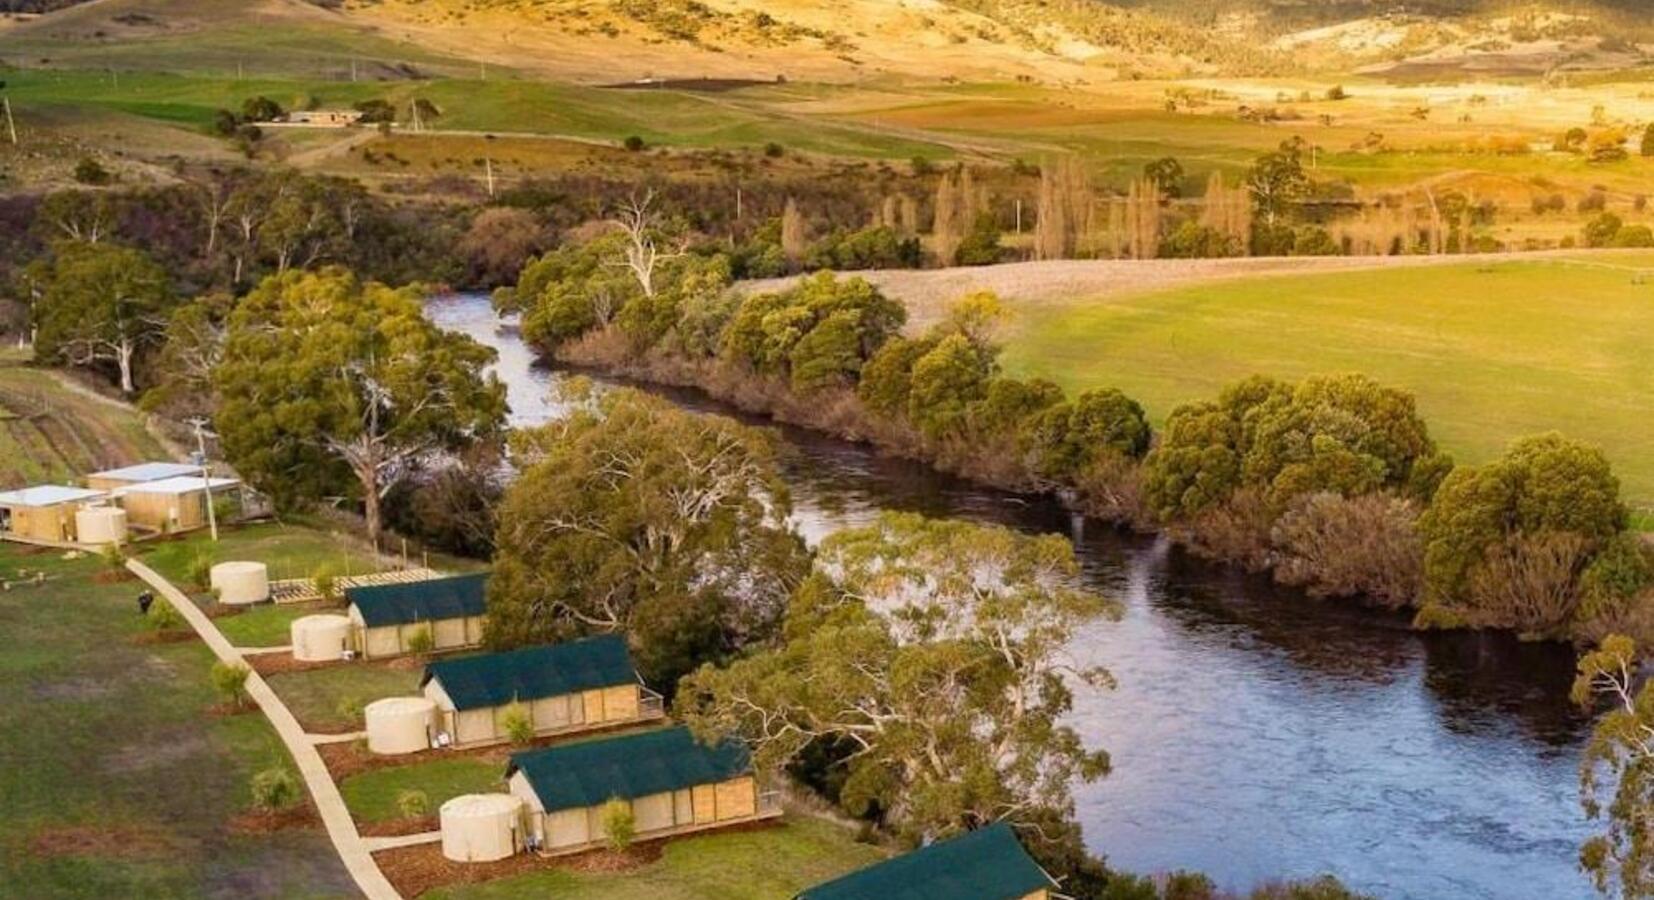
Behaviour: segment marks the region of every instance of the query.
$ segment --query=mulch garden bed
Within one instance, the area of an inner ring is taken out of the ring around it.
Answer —
[[[92,582],[102,585],[113,584],[135,580],[137,576],[123,568],[120,569],[104,569],[93,576]]]
[[[285,673],[300,672],[351,664],[343,660],[303,661],[295,659],[290,651],[249,654],[244,654],[244,658],[252,668],[265,677]]]
[[[669,837],[637,842],[623,854],[600,848],[573,855],[545,858],[533,853],[521,853],[507,859],[488,863],[461,863],[448,860],[442,855],[440,842],[380,851],[373,855],[380,868],[398,891],[407,897],[416,897],[430,890],[454,884],[476,884],[545,869],[560,869],[590,873],[615,873],[631,871],[659,861],[666,844],[676,838]],[[766,830],[781,825],[779,818],[709,829],[706,834]]]
[[[485,863],[460,863],[446,859],[442,854],[440,842],[381,851],[374,854],[375,860],[395,888],[405,897],[416,897],[436,888],[457,884],[476,884],[552,868],[564,868],[579,871],[619,872],[637,868],[658,860],[661,854],[660,842],[635,845],[624,855],[607,850],[598,850],[580,855],[547,859],[531,853],[523,853],[500,861]]]
[[[306,801],[280,810],[248,810],[233,817],[227,825],[231,833],[251,835],[271,833],[294,828],[309,827],[321,824],[320,817],[310,802]]]

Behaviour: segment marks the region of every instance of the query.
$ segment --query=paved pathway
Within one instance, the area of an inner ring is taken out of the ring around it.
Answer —
[[[367,731],[354,731],[349,733],[331,734],[307,734],[309,741],[314,745],[344,743],[367,738]]]
[[[285,705],[257,672],[249,667],[246,689],[282,738],[308,786],[314,802],[339,855],[359,887],[369,900],[401,900],[400,895],[385,877],[371,855],[371,848],[360,836],[337,787],[311,740]],[[246,665],[241,653],[227,640],[208,617],[181,591],[149,567],[135,559],[128,559],[127,567],[176,608],[219,659],[227,663]]]
[[[389,837],[363,837],[363,841],[371,851],[377,851],[439,842],[442,836],[440,831],[430,831],[410,835]]]

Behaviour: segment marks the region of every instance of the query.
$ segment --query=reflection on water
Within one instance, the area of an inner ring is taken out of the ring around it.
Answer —
[[[985,490],[916,465],[796,429],[781,429],[792,449],[785,466],[800,529],[811,539],[892,508],[997,523],[1024,530],[1069,534],[1092,584],[1123,602],[1125,618],[1086,627],[1072,649],[1080,662],[1108,666],[1121,681],[1117,691],[1080,692],[1072,719],[1091,743],[1111,752],[1114,774],[1075,793],[1088,844],[1119,866],[1138,871],[1197,869],[1236,889],[1266,878],[1333,872],[1352,885],[1387,898],[1572,898],[1592,895],[1573,860],[1587,828],[1576,802],[1575,764],[1588,726],[1566,703],[1573,659],[1565,647],[1522,644],[1504,635],[1420,635],[1409,630],[1404,617],[1305,598],[1259,579],[1203,564],[1155,539],[1130,536],[1076,518],[1053,503]],[[548,393],[557,374],[539,367],[512,327],[499,324],[482,296],[433,301],[432,318],[498,348],[516,422],[531,425],[559,414]],[[658,392],[692,408],[718,409],[695,392]]]

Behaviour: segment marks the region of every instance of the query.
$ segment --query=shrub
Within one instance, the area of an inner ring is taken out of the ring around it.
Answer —
[[[764,156],[771,158],[779,158],[783,156],[785,152],[784,146],[776,142],[768,142],[764,148]]]
[[[73,171],[73,176],[76,181],[83,184],[97,186],[106,185],[112,180],[112,176],[105,167],[96,160],[90,157],[83,157],[78,162]]]
[[[1398,608],[1416,604],[1422,584],[1422,546],[1416,530],[1417,510],[1412,503],[1389,494],[1374,494],[1351,498],[1324,492],[1300,497],[1275,525],[1271,537],[1279,555],[1273,574],[1280,583],[1302,587],[1314,597],[1341,597],[1364,596],[1385,607]]]
[[[1611,539],[1581,575],[1574,633],[1594,642],[1616,633],[1630,635],[1641,644],[1654,637],[1654,549],[1639,535],[1625,533]]]
[[[422,818],[430,814],[431,805],[429,796],[426,792],[414,789],[407,789],[399,792],[396,798],[397,809],[403,818]]]
[[[255,808],[266,811],[276,811],[290,807],[299,801],[300,788],[296,778],[287,768],[278,766],[260,771],[251,778],[252,801]]]
[[[646,142],[641,136],[635,135],[630,135],[624,139],[623,145],[626,150],[632,152],[638,152],[646,149]]]
[[[536,735],[529,709],[520,702],[514,702],[501,713],[500,724],[506,735],[511,742],[518,745],[530,744]]]
[[[634,814],[630,804],[624,800],[617,797],[606,802],[600,812],[600,820],[605,840],[611,849],[618,853],[623,853],[629,849],[636,835],[636,826]]]
[[[181,614],[168,601],[161,599],[152,604],[145,616],[145,626],[150,630],[157,633],[177,630],[187,627],[187,622]]]
[[[1604,212],[1586,224],[1583,230],[1583,238],[1586,246],[1594,248],[1608,247],[1613,244],[1623,226],[1623,219],[1612,213]]]
[[[332,602],[339,600],[338,593],[337,578],[332,568],[327,565],[316,569],[312,576],[312,580],[317,593],[325,600]]]
[[[354,724],[359,724],[363,722],[365,704],[361,698],[353,696],[341,697],[335,704],[334,711],[340,717]]]
[[[211,570],[215,562],[213,555],[209,552],[203,551],[197,553],[191,558],[186,567],[186,576],[193,585],[202,588],[209,586],[211,578]]]
[[[215,693],[226,703],[238,708],[243,708],[249,705],[250,699],[246,686],[251,671],[244,665],[218,661],[213,664],[210,673],[210,679]]]
[[[431,652],[434,648],[434,634],[430,624],[426,623],[416,626],[407,636],[406,645],[409,652],[415,654],[425,654]]]
[[[104,563],[111,571],[119,573],[125,571],[126,555],[120,544],[116,543],[110,543],[103,548],[100,553]]]

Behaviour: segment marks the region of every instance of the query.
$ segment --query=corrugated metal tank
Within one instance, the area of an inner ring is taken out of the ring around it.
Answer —
[[[367,705],[364,711],[369,751],[384,755],[406,754],[428,749],[430,745],[429,732],[435,718],[435,703],[425,697],[393,697],[379,700]]]
[[[218,591],[218,602],[228,605],[244,605],[262,602],[269,599],[270,593],[267,567],[264,563],[248,561],[235,561],[216,564],[210,569],[210,585]]]
[[[77,541],[82,544],[97,545],[117,544],[125,542],[127,535],[127,513],[121,508],[109,506],[83,508],[75,512],[75,524]]]
[[[340,660],[349,646],[351,623],[347,616],[332,614],[316,614],[295,619],[290,626],[290,638],[294,660],[313,662]]]
[[[447,859],[460,862],[488,862],[503,859],[516,854],[520,843],[522,801],[517,797],[506,794],[475,794],[456,797],[443,804],[439,810],[442,850]]]

